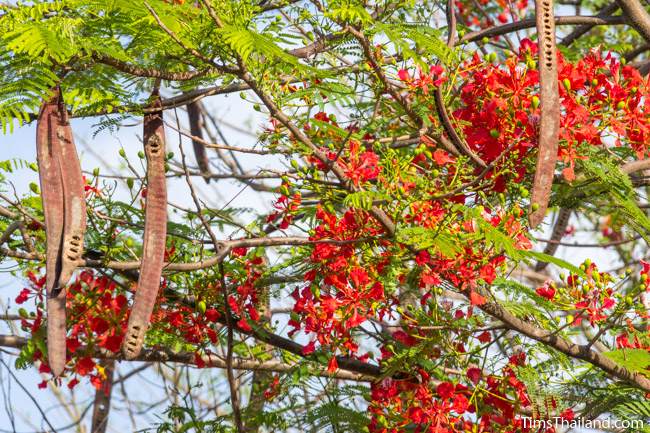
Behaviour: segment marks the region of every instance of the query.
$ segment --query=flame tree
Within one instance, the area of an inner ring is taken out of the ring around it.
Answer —
[[[39,163],[8,156],[0,165],[0,256],[18,289],[7,309],[0,345],[14,357],[13,366],[2,360],[7,376],[15,379],[16,369],[38,369],[44,381],[18,382],[24,390],[51,385],[67,409],[73,398],[56,387],[96,389],[91,411],[66,416],[41,413],[47,425],[71,418],[79,431],[88,418],[92,432],[103,432],[119,420],[110,416],[118,386],[130,416],[133,425],[164,431],[332,431],[461,433],[554,431],[533,426],[532,420],[590,421],[602,416],[628,421],[650,421],[650,320],[648,186],[650,130],[650,16],[643,0],[591,1],[474,0],[438,1],[289,0],[101,1],[60,0],[0,4],[0,117],[4,156],[15,132],[29,131]],[[164,418],[143,425],[131,408],[126,379],[145,369],[169,391]],[[102,157],[105,167],[93,170],[80,150],[80,174],[71,132],[84,122],[93,126],[88,151]],[[111,154],[97,145],[96,138],[131,134],[124,148]],[[28,167],[38,172],[42,183],[19,189]],[[170,377],[162,365],[188,375]],[[66,130],[46,123],[61,118]],[[129,364],[146,362],[124,376]],[[253,112],[260,124],[243,122]],[[248,141],[234,143],[233,130]],[[73,245],[63,239],[76,232]]]

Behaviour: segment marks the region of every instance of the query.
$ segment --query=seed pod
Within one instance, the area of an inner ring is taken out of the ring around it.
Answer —
[[[557,62],[553,5],[552,0],[536,0],[536,22],[538,34],[541,110],[538,139],[539,143],[538,156],[531,198],[531,210],[529,216],[529,225],[534,228],[539,225],[544,218],[550,197],[557,158],[560,114],[559,109],[560,104],[559,99]]]
[[[143,248],[138,285],[133,306],[129,320],[127,332],[122,349],[126,359],[134,359],[140,353],[151,314],[154,307],[160,283],[164,258],[167,216],[167,195],[165,173],[165,139],[162,115],[162,109],[148,114],[144,118],[144,146],[147,163],[147,195],[145,209],[145,222]],[[153,107],[161,108],[160,99],[155,91]]]
[[[62,242],[62,267],[59,282],[61,286],[66,285],[69,281],[73,272],[80,263],[83,251],[83,241],[86,228],[86,208],[83,177],[79,160],[73,140],[73,136],[66,109],[62,104],[62,98],[59,97],[59,122],[55,131],[61,145],[60,161],[61,175],[63,186],[64,218],[64,228]]]
[[[61,144],[57,136],[56,131],[59,121],[58,94],[49,101],[45,102],[41,107],[37,123],[36,141],[38,165],[46,233],[46,282],[47,304],[47,333],[48,361],[53,374],[60,375],[65,367],[66,353],[66,329],[65,292],[59,289],[59,283],[62,265],[62,256],[61,252],[63,235],[64,219],[63,184],[60,164]]]
[[[561,240],[565,233],[571,216],[571,209],[561,208],[554,226],[550,240],[547,244],[543,252],[545,254],[553,256],[557,250],[559,246],[558,242]],[[548,266],[548,262],[538,261],[535,267],[535,271],[539,272],[543,270]]]
[[[203,139],[203,120],[201,116],[201,107],[199,102],[192,102],[186,106],[188,114],[191,135]],[[204,144],[197,140],[193,140],[193,149],[196,160],[201,173],[204,177],[205,182],[210,183],[210,173],[209,162]]]

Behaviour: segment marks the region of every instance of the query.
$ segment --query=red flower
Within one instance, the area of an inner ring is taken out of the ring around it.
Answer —
[[[479,381],[482,375],[482,373],[481,369],[474,367],[467,369],[467,376],[470,380],[472,383],[477,384]]]
[[[433,157],[437,164],[442,166],[443,165],[450,163],[452,164],[456,162],[456,159],[448,154],[447,152],[441,149],[437,149],[437,150],[433,152]]]
[[[23,288],[19,294],[15,299],[16,304],[21,304],[27,301],[31,292],[28,288]]]
[[[554,288],[549,285],[545,285],[536,289],[536,293],[541,296],[549,300],[553,300],[555,296],[556,292]]]
[[[485,304],[487,299],[475,291],[471,291],[470,294],[470,301],[471,305],[473,305],[480,306]]]
[[[94,369],[96,364],[90,357],[84,357],[79,359],[75,365],[75,372],[81,376],[85,376],[91,373]]]
[[[213,323],[217,321],[220,316],[220,315],[216,309],[212,308],[206,310],[205,315],[206,320]]]
[[[450,398],[454,395],[454,391],[455,389],[454,385],[448,382],[442,382],[436,387],[436,391],[437,393],[442,399],[446,399]]]
[[[315,341],[310,341],[307,345],[303,346],[302,353],[306,356],[312,354],[315,350]]]
[[[338,364],[336,356],[332,356],[330,360],[329,361],[327,371],[330,373],[334,373],[338,368]]]
[[[242,330],[246,332],[248,332],[252,331],[252,327],[251,327],[248,322],[244,317],[237,322],[237,326]]]

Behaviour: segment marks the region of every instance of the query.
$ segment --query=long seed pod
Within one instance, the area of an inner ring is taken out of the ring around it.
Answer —
[[[66,285],[80,262],[83,254],[83,242],[86,229],[86,208],[83,177],[79,160],[73,140],[73,136],[66,109],[62,104],[62,98],[59,97],[59,122],[56,129],[56,134],[61,146],[61,156],[60,163],[63,186],[64,218],[64,227],[62,243],[62,267],[59,282],[61,286]]]
[[[64,370],[66,358],[66,327],[65,292],[59,289],[62,264],[62,244],[64,220],[63,184],[60,163],[61,144],[56,133],[60,113],[57,94],[54,98],[44,103],[41,107],[37,123],[36,141],[38,165],[46,233],[46,283],[47,305],[47,334],[48,360],[50,368],[55,375],[60,375]]]
[[[533,187],[531,197],[531,210],[529,216],[530,227],[537,227],[544,219],[550,197],[558,151],[559,123],[560,119],[557,62],[555,36],[555,26],[552,0],[536,0],[536,21],[539,43],[539,58],[541,113],[539,129],[539,148]]]
[[[554,225],[551,237],[543,252],[545,254],[553,256],[557,250],[559,246],[558,242],[561,240],[565,233],[569,223],[571,215],[571,210],[566,208],[561,208],[558,213],[557,219]],[[548,266],[548,262],[538,261],[535,267],[535,272],[540,272]]]
[[[203,139],[203,133],[202,131],[204,126],[201,114],[201,107],[199,101],[189,103],[186,107],[187,109],[191,135]],[[194,153],[199,169],[206,183],[210,183],[210,173],[209,162],[204,144],[197,140],[192,140]]]
[[[145,222],[143,248],[138,284],[125,338],[122,350],[126,359],[133,359],[138,356],[142,348],[144,338],[155,303],[160,284],[164,259],[167,216],[167,197],[165,173],[165,139],[162,113],[162,109],[144,116],[144,145],[147,163],[147,196],[145,208]],[[155,91],[154,108],[161,108],[160,101]]]

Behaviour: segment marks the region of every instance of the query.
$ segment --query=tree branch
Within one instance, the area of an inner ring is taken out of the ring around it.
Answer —
[[[190,365],[196,365],[197,356],[208,368],[226,368],[226,361],[216,355],[211,354],[197,355],[193,352],[180,352],[176,353],[165,350],[144,349],[133,361],[154,362],[171,362]],[[278,360],[260,361],[252,359],[232,358],[232,368],[238,370],[258,370],[285,373],[294,371],[298,366],[289,364]],[[311,371],[314,375],[354,381],[365,382],[375,381],[379,375],[379,371],[372,371],[378,374],[360,373],[348,371],[343,367],[335,373],[329,373],[326,368],[315,366]],[[8,335],[0,335],[0,346],[20,349],[28,343],[28,338]],[[111,352],[96,350],[91,356],[96,359],[113,359],[121,361],[125,361],[121,354],[115,354]]]

